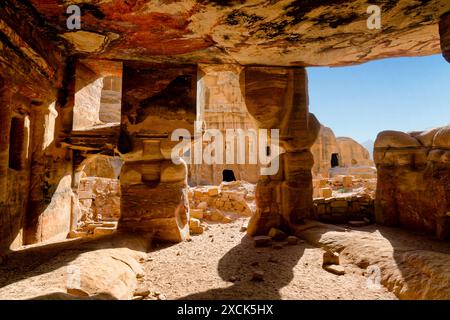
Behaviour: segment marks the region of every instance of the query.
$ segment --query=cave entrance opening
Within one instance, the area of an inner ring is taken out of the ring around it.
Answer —
[[[233,170],[228,169],[224,169],[222,173],[222,178],[223,182],[229,182],[236,181],[235,175]]]
[[[76,165],[75,174],[76,178],[73,187],[74,194],[76,195],[76,205],[72,213],[71,233],[76,237],[104,235],[112,233],[117,229],[117,225],[121,215],[121,196],[119,179],[123,163],[123,159],[117,155],[93,154],[84,154],[78,151],[74,155],[74,164]]]
[[[339,166],[339,154],[337,153],[333,153],[331,156],[331,167],[334,168]]]

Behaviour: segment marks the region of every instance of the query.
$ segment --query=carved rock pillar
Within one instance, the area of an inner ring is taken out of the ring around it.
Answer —
[[[121,192],[121,218],[118,226],[119,230],[143,232],[153,234],[155,239],[173,242],[179,242],[189,238],[189,205],[187,195],[187,166],[184,162],[176,165],[171,158],[172,147],[179,142],[171,141],[171,133],[176,129],[184,129],[192,133],[195,119],[195,96],[196,70],[195,66],[158,68],[151,65],[131,65],[124,65],[123,76],[123,87],[121,133],[119,148],[123,155],[124,163],[120,176]]]
[[[257,186],[256,195],[257,211],[250,221],[248,231],[249,235],[266,234],[273,227],[282,227],[287,228],[290,224],[294,224],[309,216],[312,209],[312,195],[313,191],[311,169],[313,165],[313,159],[310,149],[318,134],[320,125],[315,116],[309,113],[306,70],[302,68],[262,67],[248,67],[245,71],[245,91],[247,108],[258,124],[259,128],[268,129],[279,129],[281,150],[279,170],[276,174],[269,176],[261,176]]]

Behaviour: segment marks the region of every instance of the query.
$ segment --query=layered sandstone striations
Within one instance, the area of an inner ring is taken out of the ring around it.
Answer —
[[[384,131],[379,134],[375,143],[375,151],[374,156],[378,171],[378,186],[376,196],[376,219],[378,223],[391,226],[400,226],[412,229],[434,233],[441,239],[448,237],[450,232],[450,126],[419,132],[406,133],[394,131]]]
[[[239,1],[166,1],[162,3],[149,1],[84,1],[79,4],[82,14],[82,30],[67,30],[65,13],[66,5],[65,1],[49,1],[31,0],[33,5],[57,30],[55,39],[66,40],[66,46],[71,52],[95,55],[102,58],[161,62],[208,63],[229,63],[291,66],[346,65],[387,57],[429,55],[440,53],[438,24],[440,16],[450,10],[450,2],[443,0],[416,1],[402,0],[368,2],[364,0],[345,1],[339,0],[298,0],[276,1],[263,0]],[[382,20],[382,30],[369,29],[366,22],[369,17],[367,10],[370,4],[380,5]]]
[[[179,241],[189,238],[189,205],[187,195],[187,164],[180,158],[180,164],[176,164],[172,161],[171,150],[178,141],[171,141],[171,133],[176,129],[184,129],[191,133],[194,131],[196,86],[196,68],[192,66],[162,68],[146,64],[129,63],[124,66],[122,119],[121,134],[119,148],[125,161],[121,175],[121,218],[119,224],[119,229],[132,231],[137,230],[153,233],[158,240]]]
[[[313,114],[309,113],[306,70],[301,68],[254,67],[247,67],[245,71],[245,95],[247,108],[259,128],[272,129],[279,129],[280,142],[279,169],[270,175],[262,175],[256,186],[256,201],[257,209],[251,220],[247,231],[250,235],[265,234],[273,227],[278,227],[300,222],[305,217],[310,216],[312,209],[312,198],[313,194],[311,169],[314,162],[310,149],[317,137],[320,128],[320,124]]]
[[[32,243],[53,239],[65,239],[70,227],[72,163],[71,153],[56,144],[55,138],[61,130],[61,106],[58,91],[62,84],[66,63],[64,52],[45,36],[51,29],[22,3],[17,1],[4,1],[0,6],[0,162],[0,254],[11,248],[16,248],[25,243]]]

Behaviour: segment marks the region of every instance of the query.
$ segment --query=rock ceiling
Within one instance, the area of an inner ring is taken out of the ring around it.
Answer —
[[[81,1],[29,0],[71,52],[102,58],[113,59],[184,63],[231,63],[294,66],[328,65],[333,66],[354,64],[387,57],[432,55],[440,52],[438,25],[439,17],[450,10],[450,0],[252,0],[248,1],[234,0],[188,0],[184,1],[170,0],[87,0]],[[66,7],[75,3],[81,7],[82,30],[69,31],[66,26]],[[366,11],[370,3],[381,6],[381,30],[369,30],[366,23],[369,16]]]

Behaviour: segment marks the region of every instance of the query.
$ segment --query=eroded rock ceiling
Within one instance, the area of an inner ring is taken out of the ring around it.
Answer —
[[[170,0],[147,1],[143,0],[93,0],[73,1],[51,0],[29,0],[49,24],[57,30],[58,36],[65,40],[72,53],[86,53],[100,58],[185,63],[229,63],[295,66],[334,65],[347,65],[387,57],[428,55],[440,53],[438,25],[439,17],[450,10],[450,0],[253,0],[249,1],[231,0],[188,0],[184,1]],[[69,31],[66,26],[66,8],[72,4],[78,4],[81,9],[82,30]],[[367,7],[372,4],[379,5],[382,11],[381,16],[382,29],[367,29]]]

